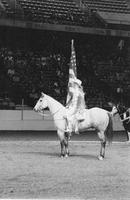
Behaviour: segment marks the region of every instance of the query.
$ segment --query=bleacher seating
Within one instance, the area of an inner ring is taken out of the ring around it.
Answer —
[[[85,25],[88,21],[88,16],[78,7],[76,5],[75,1],[59,0],[54,1],[52,0],[42,1],[44,0],[19,0],[15,1],[14,10],[13,8],[9,2],[11,2],[7,0],[1,0],[9,17],[13,17],[16,16],[16,11],[21,9],[23,12],[25,19],[30,20],[37,22],[44,22],[48,23],[49,22],[54,23],[59,22],[65,24],[63,23],[70,23],[74,25]]]
[[[17,19],[23,19],[29,21],[42,23],[61,24],[66,25],[87,26],[102,26],[102,22],[98,19],[94,17],[90,10],[89,11],[79,6],[75,0],[70,1],[66,0],[54,0],[56,1],[50,0],[45,0],[47,1],[41,0],[9,0],[11,1],[5,0],[0,0],[3,5],[5,9],[5,13],[6,17]]]
[[[105,20],[109,17],[106,15],[111,13],[111,22],[116,21],[120,21],[118,14],[120,14],[122,19],[122,23],[125,23],[125,21],[129,21],[124,16],[124,14],[127,14],[129,19],[130,13],[130,8],[127,3],[126,0],[94,0],[93,1],[89,0],[71,0],[73,1],[65,0],[45,0],[47,1],[41,0],[1,0],[1,4],[0,8],[2,9],[1,14],[4,10],[5,14],[4,17],[7,16],[5,17],[16,19],[24,20],[41,23],[59,24],[68,25],[82,26],[97,27],[103,27],[107,25],[105,24],[109,24],[109,21]],[[114,15],[117,14],[117,16]]]
[[[3,8],[4,6],[6,16],[10,18],[15,18],[22,19],[24,16],[23,10],[21,6],[20,6],[16,0],[1,0],[1,5],[3,5]]]
[[[130,9],[126,1],[127,0],[83,0],[81,1],[93,10],[96,11],[112,12],[115,13],[130,13]]]

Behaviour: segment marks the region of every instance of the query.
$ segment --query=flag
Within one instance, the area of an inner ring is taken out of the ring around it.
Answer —
[[[70,63],[69,70],[69,74],[68,87],[70,83],[71,85],[72,80],[76,78],[77,78],[77,72],[76,59],[76,55],[74,45],[74,40],[72,40],[71,43],[71,54]],[[66,104],[68,102],[70,98],[70,94],[68,92],[67,97]]]
[[[71,86],[71,84],[75,78],[75,80],[80,86],[82,84],[82,80],[81,82],[77,77],[77,70],[76,59],[76,55],[74,45],[74,40],[72,40],[71,43],[71,56],[70,60],[69,73],[68,88],[71,87],[73,87],[73,83]],[[80,100],[80,105],[79,105],[81,109],[86,108],[84,96],[84,92],[82,87],[79,87],[80,98],[81,102]],[[72,98],[72,97],[69,92],[69,88],[68,90],[67,98],[66,102],[66,105],[69,106],[71,102]],[[77,101],[78,103],[78,98]]]
[[[69,81],[70,83],[72,78],[73,79],[77,77],[77,72],[76,59],[76,55],[74,45],[74,40],[72,40],[71,43],[71,56],[70,60],[69,75]]]

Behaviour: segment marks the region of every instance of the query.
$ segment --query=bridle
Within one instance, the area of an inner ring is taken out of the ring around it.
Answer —
[[[44,107],[43,109],[39,109],[38,112],[40,115],[45,116],[50,116],[48,114],[44,114]],[[57,114],[61,109],[61,107],[58,109],[53,113],[51,113],[52,116],[56,116],[54,115]],[[49,102],[49,99],[48,100]]]

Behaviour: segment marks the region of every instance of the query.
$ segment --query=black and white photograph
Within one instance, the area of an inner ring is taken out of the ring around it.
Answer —
[[[19,200],[96,200],[130,200],[130,0],[0,0],[0,200],[14,199]]]

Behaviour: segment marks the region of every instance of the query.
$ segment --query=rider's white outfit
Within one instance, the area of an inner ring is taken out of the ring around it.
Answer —
[[[73,125],[74,118],[75,120],[75,132],[79,133],[78,132],[78,120],[84,119],[83,118],[82,113],[85,108],[84,92],[83,92],[81,84],[82,82],[78,79],[73,79],[72,82],[69,83],[72,84],[69,88],[69,97],[66,108],[66,117],[68,121],[68,128],[71,133],[73,130],[72,123]]]

